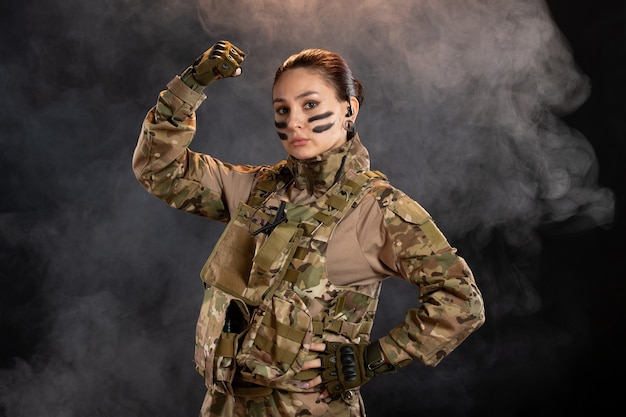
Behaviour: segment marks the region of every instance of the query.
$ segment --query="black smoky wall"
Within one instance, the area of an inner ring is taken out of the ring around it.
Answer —
[[[486,416],[559,415],[573,411],[599,411],[617,401],[604,373],[624,369],[618,349],[621,295],[624,291],[619,238],[623,237],[624,159],[624,1],[450,0],[243,1],[79,0],[4,2],[0,8],[0,84],[3,98],[0,102],[0,281],[0,416],[197,416],[205,389],[192,364],[195,323],[203,291],[198,273],[224,226],[167,207],[143,190],[133,176],[130,162],[143,118],[162,88],[216,40],[228,38],[247,52],[243,77],[211,85],[208,100],[198,112],[198,133],[192,147],[233,163],[274,163],[285,157],[274,130],[270,97],[273,73],[285,57],[306,47],[329,48],[346,56],[367,94],[356,126],[372,157],[372,167],[386,173],[394,184],[422,204],[472,267],[487,304],[487,323],[435,369],[414,363],[391,376],[380,377],[363,388],[368,416]],[[400,321],[417,294],[398,279],[386,280],[373,336],[380,336]]]

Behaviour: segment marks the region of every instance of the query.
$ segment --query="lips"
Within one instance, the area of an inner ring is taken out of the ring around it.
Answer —
[[[290,142],[291,145],[295,147],[300,146],[302,146],[308,143],[308,139],[300,137],[295,137],[297,138],[293,138]]]

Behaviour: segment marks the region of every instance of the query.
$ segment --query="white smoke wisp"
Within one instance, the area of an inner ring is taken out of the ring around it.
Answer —
[[[566,125],[561,118],[579,108],[591,94],[591,80],[576,66],[570,46],[555,24],[543,0],[494,0],[340,1],[269,1],[252,3],[234,0],[227,8],[215,0],[201,0],[198,14],[209,39],[231,38],[249,53],[244,63],[245,97],[234,97],[236,110],[252,103],[267,104],[267,118],[271,120],[269,94],[274,71],[287,56],[309,47],[327,48],[343,55],[365,88],[365,99],[355,125],[372,156],[372,166],[386,173],[393,184],[424,205],[452,243],[464,239],[476,254],[490,253],[488,259],[477,258],[472,264],[487,292],[497,294],[490,307],[494,315],[529,315],[541,308],[542,301],[534,286],[542,243],[538,231],[556,224],[563,225],[558,231],[571,233],[611,224],[614,210],[614,193],[598,185],[598,164],[591,143],[580,133]],[[397,322],[382,313],[380,322]],[[395,292],[393,303],[401,305],[399,291]],[[276,160],[275,154],[260,154],[267,160]]]
[[[306,2],[272,0],[254,3],[235,1],[226,7],[214,0],[204,0],[199,2],[199,16],[207,33],[214,37],[235,32],[249,54],[250,65],[261,65],[267,73],[259,78],[265,83],[271,79],[271,73],[286,56],[306,47],[323,47],[337,51],[348,59],[355,75],[365,84],[366,97],[358,127],[374,158],[373,164],[383,168],[398,185],[426,206],[454,238],[475,230],[487,232],[494,227],[524,223],[529,232],[546,222],[558,222],[576,216],[586,216],[594,226],[608,224],[612,219],[613,197],[610,191],[597,186],[597,165],[592,147],[581,134],[567,127],[559,118],[578,108],[590,94],[590,81],[577,67],[568,44],[554,23],[543,1],[535,0],[514,1],[496,0],[461,2],[451,0]],[[519,230],[517,225],[511,235],[512,241]]]

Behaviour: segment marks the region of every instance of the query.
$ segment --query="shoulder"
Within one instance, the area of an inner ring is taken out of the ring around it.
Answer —
[[[400,190],[390,185],[376,187],[372,189],[372,196],[381,212],[385,227],[388,231],[393,240],[406,242],[412,242],[416,239],[423,241],[423,247],[429,247],[434,252],[448,251],[450,247],[446,237],[434,222],[429,212],[416,201]]]
[[[388,222],[397,217],[408,223],[419,225],[431,220],[431,216],[420,204],[405,193],[392,185],[388,181],[376,180],[369,192],[370,198],[375,200],[385,219]]]

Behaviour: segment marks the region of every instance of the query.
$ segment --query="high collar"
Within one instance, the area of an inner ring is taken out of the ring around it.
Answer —
[[[367,150],[362,144],[357,133],[352,139],[348,140],[345,144],[338,148],[330,150],[310,159],[302,160],[289,156],[287,160],[287,165],[293,176],[294,180],[293,186],[299,190],[303,190],[316,197],[323,195],[326,191],[348,171],[360,172],[369,169],[370,165],[369,154]]]

